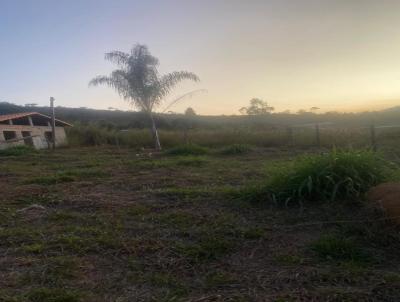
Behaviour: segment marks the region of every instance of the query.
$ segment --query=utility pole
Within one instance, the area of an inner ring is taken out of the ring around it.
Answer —
[[[51,114],[51,118],[52,136],[52,149],[55,150],[56,146],[56,142],[55,137],[56,139],[55,132],[55,114],[54,103],[55,99],[52,97],[50,97],[50,102]]]

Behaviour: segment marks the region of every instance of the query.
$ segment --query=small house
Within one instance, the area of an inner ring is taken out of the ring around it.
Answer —
[[[0,149],[4,149],[12,146],[27,145],[34,147],[36,149],[40,149],[49,148],[53,142],[51,122],[51,117],[37,112],[29,112],[25,113],[19,113],[4,115],[0,115]],[[55,122],[55,142],[56,146],[64,145],[67,143],[66,138],[65,127],[73,126],[66,122],[56,119]]]

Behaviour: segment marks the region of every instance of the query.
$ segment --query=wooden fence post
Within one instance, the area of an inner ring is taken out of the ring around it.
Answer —
[[[56,141],[55,124],[55,114],[54,103],[55,99],[52,97],[50,97],[51,116],[51,120],[52,138],[52,149],[55,150],[56,146]]]

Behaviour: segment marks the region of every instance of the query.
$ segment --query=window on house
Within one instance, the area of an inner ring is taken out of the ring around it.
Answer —
[[[14,131],[3,131],[3,134],[6,141],[14,139],[16,139],[16,132]]]

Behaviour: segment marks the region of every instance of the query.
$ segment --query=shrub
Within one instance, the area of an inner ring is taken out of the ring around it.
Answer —
[[[17,146],[8,148],[3,150],[0,150],[0,156],[20,156],[33,153],[37,151],[33,148],[29,146],[23,145],[20,146]]]
[[[191,144],[189,145],[184,145],[175,147],[165,151],[165,154],[177,156],[178,155],[182,156],[195,155],[203,155],[208,153],[208,149],[207,148],[196,145]]]
[[[225,155],[237,155],[246,154],[252,151],[252,147],[250,145],[242,144],[235,144],[222,148],[219,152],[220,154]]]
[[[271,177],[266,183],[246,188],[241,191],[240,195],[248,200],[259,201],[271,199],[277,202],[304,201],[335,201],[339,200],[354,201],[358,200],[373,186],[385,181],[388,177],[388,163],[372,152],[368,151],[333,151],[327,154],[303,156],[289,163],[278,165],[272,172]]]

